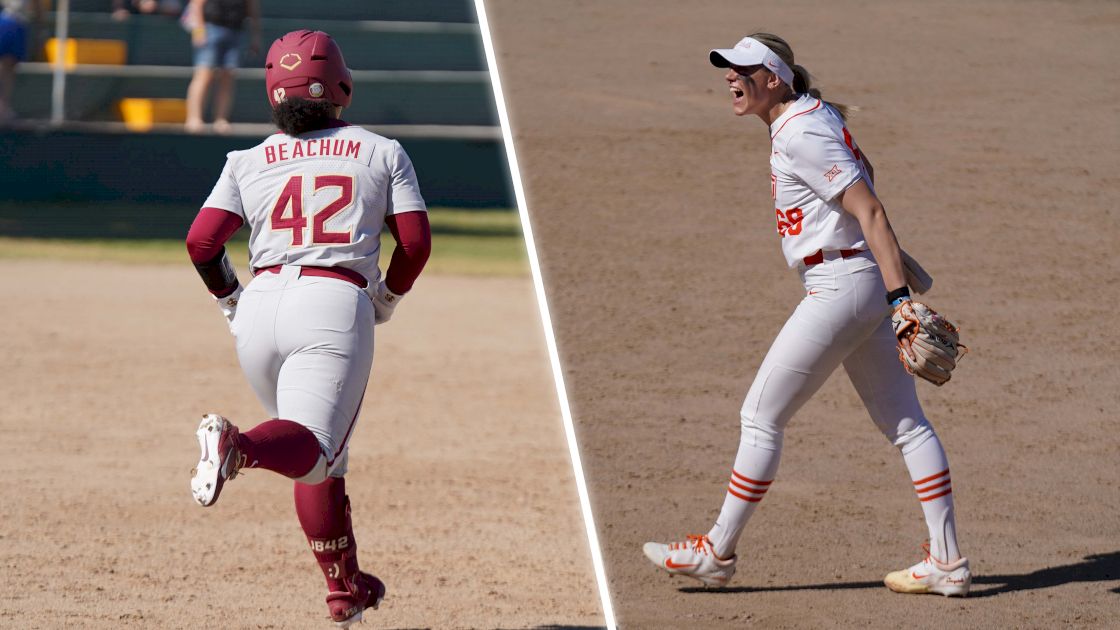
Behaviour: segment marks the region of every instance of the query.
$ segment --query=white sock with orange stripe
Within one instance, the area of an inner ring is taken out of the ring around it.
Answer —
[[[931,558],[943,563],[952,563],[961,557],[957,542],[951,480],[948,462],[943,448],[937,436],[934,434],[917,447],[903,456],[922,507],[929,532]]]
[[[724,503],[716,523],[708,534],[717,558],[726,559],[734,555],[738,541],[746,524],[772,483],[780,458],[780,450],[771,450],[748,444],[743,440],[740,444],[727,489]]]

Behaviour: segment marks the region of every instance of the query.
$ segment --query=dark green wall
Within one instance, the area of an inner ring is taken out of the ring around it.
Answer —
[[[141,134],[58,131],[7,131],[0,134],[0,188],[6,201],[67,201],[139,202],[198,205],[205,199],[219,175],[228,151],[251,147],[259,142],[258,138],[155,133]],[[404,139],[400,141],[414,162],[425,199],[433,206],[473,207],[514,207],[504,149],[497,140]]]

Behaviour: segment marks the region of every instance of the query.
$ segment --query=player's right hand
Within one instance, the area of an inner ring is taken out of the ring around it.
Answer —
[[[236,289],[228,295],[220,298],[214,297],[219,308],[226,319],[232,333],[232,325],[236,312],[240,296],[243,290],[242,286],[238,285]]]
[[[390,291],[383,280],[379,285],[375,293],[371,296],[372,298],[375,310],[375,325],[381,324],[390,320],[397,305],[403,296]]]

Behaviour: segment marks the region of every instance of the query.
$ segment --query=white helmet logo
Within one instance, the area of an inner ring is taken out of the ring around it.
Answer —
[[[301,56],[297,53],[286,53],[280,58],[279,63],[280,66],[289,71],[293,70],[301,64],[302,60]]]
[[[309,93],[311,97],[316,98],[322,97],[324,93],[324,86],[320,83],[316,82],[309,85]]]
[[[278,87],[273,90],[274,101],[278,103],[282,102],[286,96],[286,89],[282,87]]]

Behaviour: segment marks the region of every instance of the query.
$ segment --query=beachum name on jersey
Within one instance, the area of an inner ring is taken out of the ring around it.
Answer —
[[[324,138],[296,142],[263,146],[266,163],[271,164],[282,161],[313,157],[335,157],[352,158],[358,161],[361,148],[361,141],[333,138]]]

